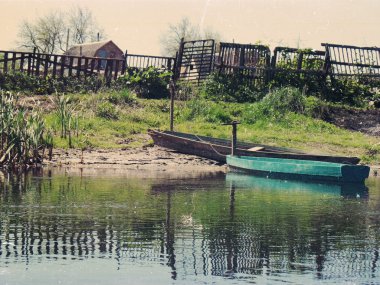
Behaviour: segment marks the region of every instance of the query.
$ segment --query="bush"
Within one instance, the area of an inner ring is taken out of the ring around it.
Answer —
[[[211,103],[201,98],[195,98],[186,102],[186,103],[180,113],[181,118],[186,121],[193,120],[197,118],[200,118],[207,122],[214,123],[226,123],[232,121],[232,116],[230,112],[230,108],[226,108],[226,105]]]
[[[244,122],[249,123],[253,123],[257,120],[262,119],[270,119],[279,120],[283,119],[286,114],[290,112],[303,114],[305,111],[306,101],[305,97],[298,89],[290,87],[285,87],[287,88],[276,89],[270,92],[259,102],[248,107],[246,111],[242,115]]]
[[[126,74],[122,77],[118,78],[118,80],[114,83],[119,86],[131,88],[140,98],[154,99],[169,98],[169,91],[167,87],[169,83],[172,73],[166,71],[162,71],[157,68],[153,67],[149,67],[142,70],[135,68],[131,68],[127,69]]]
[[[38,76],[30,75],[20,72],[15,72],[6,74],[0,73],[0,89],[7,91],[14,91],[40,95],[45,94],[52,94],[56,92],[65,93],[78,93],[97,92],[104,83],[102,78],[101,80],[97,75],[85,77],[70,77],[54,78],[47,76],[46,78]]]
[[[204,83],[201,92],[202,96],[207,99],[215,101],[236,102],[240,103],[245,102],[254,102],[259,100],[263,95],[262,91],[253,84],[251,79],[247,78],[240,74],[224,74],[212,73]]]
[[[136,98],[132,92],[128,89],[124,89],[120,91],[114,91],[110,93],[107,95],[107,99],[110,103],[115,104],[132,104],[136,102]]]
[[[103,102],[99,104],[97,108],[96,113],[97,116],[102,118],[114,120],[118,119],[119,115],[114,105],[108,102]]]

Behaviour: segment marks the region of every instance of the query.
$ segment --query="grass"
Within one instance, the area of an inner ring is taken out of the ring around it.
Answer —
[[[188,101],[177,101],[175,109],[175,130],[222,138],[229,138],[231,133],[230,127],[221,124],[233,120],[237,120],[241,122],[238,128],[238,139],[272,145],[296,148],[310,152],[357,156],[361,157],[364,163],[380,164],[380,151],[379,138],[369,136],[356,132],[344,130],[318,119],[312,118],[308,102],[299,98],[300,94],[293,94],[285,105],[275,101],[284,99],[283,89],[279,95],[271,94],[272,98],[264,98],[261,102],[252,104],[246,103],[228,103],[207,101],[203,99],[195,99]],[[138,99],[126,91],[114,92],[107,93],[76,95],[66,95],[67,103],[73,112],[71,116],[78,118],[78,124],[71,124],[71,134],[72,146],[76,148],[92,147],[109,148],[131,148],[151,144],[146,134],[148,128],[163,129],[169,129],[169,100]],[[62,126],[58,112],[45,112],[44,117],[47,129],[50,129],[54,137],[54,147],[69,148],[69,140],[61,137]],[[296,101],[292,112],[288,111],[287,104],[291,104]],[[319,105],[313,100],[312,105]]]

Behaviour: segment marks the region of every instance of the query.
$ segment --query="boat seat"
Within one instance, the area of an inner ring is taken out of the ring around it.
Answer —
[[[250,151],[255,152],[257,151],[261,151],[265,149],[266,148],[262,147],[256,146],[258,147],[253,147],[246,150]]]

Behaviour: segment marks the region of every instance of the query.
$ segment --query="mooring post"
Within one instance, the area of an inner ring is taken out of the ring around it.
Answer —
[[[237,124],[240,124],[236,121],[233,121],[232,124],[232,139],[231,154],[233,157],[236,153],[237,137]]]
[[[172,80],[169,82],[170,100],[170,131],[173,131],[174,127],[174,106],[175,92],[176,92],[175,88],[175,84],[174,80]]]
[[[222,125],[232,125],[232,135],[231,150],[231,154],[232,156],[236,154],[237,142],[237,125],[241,123],[237,121],[233,121],[230,123],[226,123]]]

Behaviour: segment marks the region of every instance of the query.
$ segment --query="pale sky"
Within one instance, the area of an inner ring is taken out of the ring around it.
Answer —
[[[0,0],[0,50],[16,49],[16,42],[19,26],[23,19],[32,20],[37,18],[52,10],[64,10],[76,5],[89,8],[110,39],[123,50],[127,49],[129,53],[160,55],[160,37],[165,31],[170,23],[177,23],[184,17],[188,17],[191,22],[205,28],[210,28],[218,31],[225,42],[248,43],[260,42],[269,45],[272,49],[276,46],[283,46],[320,49],[320,43],[324,42],[365,46],[380,46],[380,0],[74,0]]]

